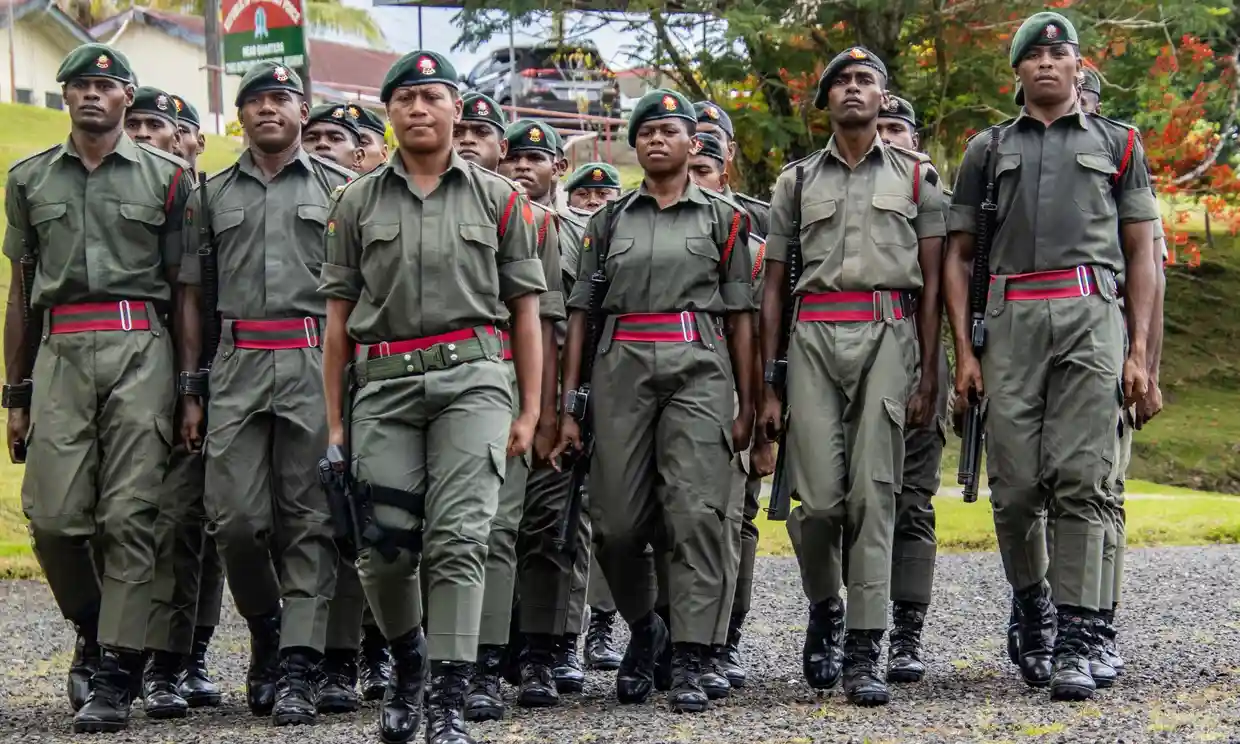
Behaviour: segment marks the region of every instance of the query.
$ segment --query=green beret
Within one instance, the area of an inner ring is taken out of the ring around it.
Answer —
[[[570,192],[579,188],[608,188],[621,189],[620,176],[618,170],[609,164],[599,162],[585,163],[575,170],[567,180],[565,186],[566,191]]]
[[[1021,59],[1026,55],[1033,46],[1050,45],[1061,43],[1079,44],[1077,31],[1071,22],[1061,14],[1047,11],[1035,14],[1023,22],[1013,37],[1010,50],[1011,67],[1016,67]]]
[[[348,104],[348,115],[359,129],[365,128],[377,133],[382,137],[386,136],[386,125],[383,119],[367,108],[353,104]]]
[[[177,112],[177,118],[180,123],[185,123],[197,128],[201,127],[199,116],[195,107],[183,98],[175,94],[171,96]]]
[[[456,89],[458,78],[456,70],[446,58],[436,52],[417,50],[403,56],[394,63],[385,76],[381,88],[380,100],[385,104],[390,101],[393,93],[397,88],[436,83],[443,84]]]
[[[349,114],[349,105],[340,103],[326,103],[317,105],[310,109],[307,125],[323,122],[339,125],[348,131],[356,138],[359,134],[357,120]]]
[[[694,135],[690,150],[690,155],[704,155],[716,160],[722,164],[726,164],[726,156],[722,142],[713,134],[702,132]]]
[[[499,105],[491,98],[482,93],[471,91],[462,96],[463,109],[462,120],[490,123],[503,133],[508,125],[507,117]]]
[[[178,118],[176,105],[172,98],[165,92],[156,88],[148,86],[143,86],[136,89],[134,95],[134,102],[127,112],[134,113],[149,113],[163,118],[175,125]]]
[[[694,104],[698,122],[714,124],[724,131],[730,139],[734,139],[734,128],[729,116],[721,107],[710,101],[699,101]]]
[[[557,137],[554,128],[539,120],[533,119],[521,119],[508,126],[503,135],[508,144],[508,152],[527,151],[543,151],[554,157],[556,153]]]
[[[268,61],[259,63],[249,68],[240,81],[235,102],[236,107],[240,109],[247,97],[258,93],[282,90],[292,92],[300,95],[304,94],[302,80],[295,70],[283,65]]]
[[[636,104],[629,118],[628,127],[628,139],[630,146],[636,146],[637,131],[644,122],[672,118],[678,118],[690,123],[689,131],[691,135],[696,130],[697,117],[696,110],[686,97],[679,93],[668,89],[655,89],[644,95]]]
[[[878,72],[885,80],[888,76],[887,69],[881,59],[864,47],[854,46],[837,55],[825,68],[820,78],[814,102],[814,106],[819,109],[826,109],[828,102],[828,91],[835,77],[848,66],[856,64],[866,66]]]
[[[88,43],[77,47],[64,58],[56,74],[56,82],[62,84],[79,77],[104,77],[114,79],[127,84],[136,84],[136,78],[126,56],[106,45],[98,43]]]
[[[915,129],[917,125],[914,108],[907,100],[894,95],[890,95],[884,108],[880,109],[879,118],[893,118],[905,120]]]
[[[1085,68],[1083,71],[1083,77],[1080,87],[1082,91],[1089,91],[1094,93],[1101,98],[1101,83],[1099,75],[1093,69]]]

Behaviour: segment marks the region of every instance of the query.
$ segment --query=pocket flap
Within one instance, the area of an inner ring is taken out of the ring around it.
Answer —
[[[802,210],[802,225],[807,225],[819,221],[829,219],[836,213],[837,207],[836,200],[831,199],[803,205]]]
[[[464,240],[484,245],[494,250],[498,250],[499,242],[497,228],[485,225],[475,225],[463,224],[459,226],[460,234]]]
[[[1017,169],[1020,165],[1021,161],[1021,157],[1020,153],[1000,153],[996,163],[996,177],[1003,173]]]
[[[34,225],[62,217],[67,213],[67,203],[44,203],[46,204],[31,205],[29,212],[29,224]]]
[[[710,238],[698,237],[690,237],[686,239],[686,248],[690,253],[710,259],[716,259],[720,258],[720,252],[714,241]]]
[[[1088,169],[1108,175],[1113,175],[1117,173],[1117,168],[1110,157],[1102,154],[1088,153],[1076,153],[1076,161],[1082,166]]]
[[[624,253],[630,250],[635,243],[635,239],[630,237],[621,237],[617,238],[612,238],[608,244],[607,256],[612,256]]]
[[[883,401],[887,414],[900,430],[903,431],[905,427],[905,420],[906,404],[896,400],[884,397]]]
[[[120,213],[124,218],[155,226],[163,225],[166,220],[166,216],[161,205],[151,205],[147,204],[122,202],[120,206]]]
[[[320,225],[325,225],[327,218],[327,207],[314,204],[302,204],[297,206],[297,213],[299,218],[316,223]]]
[[[238,226],[244,221],[244,208],[234,208],[225,210],[217,211],[212,214],[211,225],[213,232],[218,234]]]
[[[362,246],[365,247],[377,241],[390,241],[394,240],[399,236],[400,230],[400,223],[363,223],[361,226],[361,232]]]
[[[877,194],[872,197],[872,204],[876,209],[898,213],[911,220],[917,216],[917,207],[908,196],[898,194]]]

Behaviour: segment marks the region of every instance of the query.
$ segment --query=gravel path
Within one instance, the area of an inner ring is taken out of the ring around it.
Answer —
[[[924,683],[896,689],[891,706],[863,711],[846,704],[838,689],[818,698],[800,680],[799,651],[806,616],[793,560],[760,558],[754,607],[743,645],[752,683],[726,704],[698,717],[670,714],[661,696],[643,707],[620,707],[613,701],[611,677],[592,673],[585,694],[550,712],[513,711],[504,722],[474,726],[475,737],[495,744],[730,742],[740,743],[1029,741],[1101,742],[1240,741],[1240,547],[1138,550],[1128,555],[1128,600],[1121,612],[1121,648],[1129,669],[1118,686],[1081,705],[1051,704],[1046,693],[1026,689],[1004,657],[1002,629],[1007,615],[1006,590],[996,554],[943,555],[925,639],[931,671]],[[63,678],[71,636],[44,586],[30,582],[0,582],[0,741],[69,741],[70,716],[63,695]],[[174,723],[147,722],[138,712],[126,734],[99,741],[136,742],[377,742],[377,712],[372,706],[355,715],[324,718],[313,728],[277,730],[245,713],[242,687],[248,640],[237,617],[232,614],[213,647],[212,665],[228,694],[223,708]]]

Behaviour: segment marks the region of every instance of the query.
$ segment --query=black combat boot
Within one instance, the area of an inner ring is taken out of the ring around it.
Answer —
[[[1092,619],[1086,610],[1069,606],[1059,606],[1058,611],[1058,631],[1054,647],[1054,662],[1050,683],[1052,700],[1067,701],[1081,701],[1089,699],[1097,687],[1091,674],[1089,656]]]
[[[353,712],[360,708],[361,702],[356,689],[358,673],[357,660],[358,652],[351,649],[328,649],[324,655],[316,697],[316,709],[321,714],[335,714]]]
[[[388,642],[378,627],[373,625],[363,626],[363,636],[361,650],[359,655],[360,683],[363,701],[381,700],[384,696],[391,674],[391,664],[388,651]]]
[[[146,717],[159,720],[181,718],[187,717],[189,704],[177,691],[177,677],[184,658],[179,654],[157,650],[150,652],[145,668],[142,692]]]
[[[421,726],[426,677],[429,666],[425,636],[419,627],[391,642],[392,666],[388,688],[390,692],[381,707],[380,738],[386,744],[405,744],[416,736]]]
[[[96,619],[91,620],[75,625],[77,632],[74,650],[67,677],[66,693],[73,711],[77,712],[85,703],[90,691],[90,680],[99,668],[102,652],[97,640],[98,627]]]
[[[703,647],[708,650],[703,658],[703,666],[699,679],[700,686],[710,700],[719,700],[726,699],[731,693],[731,684],[723,673],[720,660],[726,657],[725,645]]]
[[[1007,629],[1007,652],[1010,662],[1014,665],[1020,666],[1020,613],[1015,593],[1013,593],[1011,601],[1011,607]]]
[[[612,644],[611,632],[616,615],[616,611],[606,612],[590,607],[590,617],[585,646],[585,657],[587,668],[591,670],[611,671],[619,668],[621,657]]]
[[[221,692],[208,673],[206,662],[206,654],[215,628],[207,626],[200,626],[195,628],[191,653],[186,658],[181,674],[178,692],[186,701],[189,708],[210,707],[220,706],[222,699]]]
[[[73,733],[103,733],[121,731],[127,727],[132,699],[133,678],[141,679],[142,655],[138,652],[103,649],[98,669],[90,680],[90,690],[84,704],[74,716]]]
[[[1043,581],[1016,593],[1019,620],[1018,663],[1022,677],[1027,685],[1034,687],[1043,687],[1050,683],[1056,633],[1056,615],[1048,584]]]
[[[1111,609],[1100,611],[1097,618],[1102,622],[1094,628],[1100,636],[1102,641],[1103,657],[1108,665],[1114,670],[1117,676],[1121,676],[1124,672],[1124,661],[1117,651],[1117,631],[1115,625],[1115,612],[1118,605],[1113,605]]]
[[[843,643],[844,633],[844,604],[839,598],[834,597],[810,606],[810,616],[802,653],[803,673],[810,687],[817,690],[830,689],[837,683],[842,673],[844,657]]]
[[[280,676],[279,660],[280,626],[280,617],[278,613],[246,618],[251,635],[250,644],[251,657],[246,680],[247,702],[251,713],[256,716],[265,716],[270,714],[276,698],[276,683]]]
[[[1105,649],[1105,641],[1102,630],[1106,622],[1100,617],[1100,613],[1091,613],[1086,622],[1089,648],[1087,656],[1089,661],[1090,675],[1094,680],[1097,689],[1104,689],[1113,686],[1118,675],[1116,671],[1109,662],[1109,657]]]
[[[520,680],[518,702],[519,706],[535,708],[556,706],[560,701],[558,687],[555,681],[553,668],[556,663],[557,648],[554,636],[547,634],[528,634],[519,658]]]
[[[506,650],[504,646],[490,645],[479,645],[477,653],[477,660],[466,698],[464,714],[467,721],[497,721],[502,719],[505,709],[500,686],[500,678]]]
[[[880,678],[878,668],[883,630],[851,630],[846,632],[844,642],[843,683],[844,690],[850,702],[860,706],[873,706],[884,705],[889,702],[889,691],[884,681]]]
[[[467,734],[462,713],[467,689],[472,673],[472,663],[436,661],[432,663],[432,677],[427,709],[427,744],[475,744],[475,740]]]
[[[726,644],[718,650],[716,660],[718,670],[725,676],[731,688],[740,689],[744,687],[747,678],[747,674],[739,654],[739,643],[745,615],[741,613],[735,613],[731,615]]]
[[[583,691],[585,676],[580,663],[577,650],[578,634],[565,634],[557,637],[556,663],[552,671],[557,691],[562,694],[579,693]]]
[[[616,682],[617,699],[624,704],[639,704],[645,702],[652,691],[657,660],[669,642],[668,628],[656,612],[651,612],[630,625],[631,638],[617,673]]]
[[[664,626],[668,629],[668,638],[657,656],[654,674],[655,689],[662,692],[670,691],[673,683],[672,657],[673,651],[670,636],[671,621],[670,616],[670,607],[656,607],[655,611],[663,622]]]
[[[709,646],[690,643],[677,643],[673,645],[671,666],[673,671],[672,685],[669,696],[672,711],[680,713],[687,712],[695,713],[707,710],[709,706],[709,699],[701,683],[701,676],[710,653]]]
[[[276,696],[272,711],[272,718],[274,726],[299,725],[312,725],[317,717],[314,684],[321,655],[309,648],[287,648],[280,652],[279,680],[276,687]]]
[[[899,683],[913,683],[921,681],[926,671],[926,667],[921,657],[921,639],[927,606],[923,603],[903,602],[894,602],[893,607],[894,624],[890,637],[887,671],[886,678],[888,682]]]

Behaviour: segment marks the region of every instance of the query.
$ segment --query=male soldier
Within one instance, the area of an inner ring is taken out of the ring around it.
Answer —
[[[546,290],[533,213],[512,182],[464,160],[452,150],[453,128],[463,114],[454,68],[438,53],[417,50],[400,58],[386,74],[380,94],[399,145],[398,156],[342,190],[329,218],[320,293],[328,298],[328,331],[324,368],[330,445],[344,447],[347,433],[355,459],[352,487],[372,494],[365,518],[372,535],[359,550],[359,573],[374,615],[389,641],[394,660],[393,679],[381,712],[381,740],[399,744],[414,738],[421,723],[427,663],[430,668],[427,744],[465,744],[475,741],[464,732],[463,709],[479,641],[488,535],[505,471],[505,458],[522,456],[530,447],[540,407],[541,337],[538,296]],[[508,321],[522,413],[514,420],[511,380],[497,326]],[[418,570],[424,547],[427,576],[429,641],[424,635]],[[345,401],[341,384],[350,357],[353,392]]]
[[[459,156],[488,170],[497,172],[506,147],[504,132],[508,124],[506,116],[498,104],[486,95],[470,91],[462,96],[462,119],[453,128],[454,149]]]
[[[307,122],[302,133],[302,147],[307,151],[356,173],[360,171],[367,152],[361,147],[358,120],[349,114],[349,106],[337,103],[324,103],[311,108]]]
[[[18,162],[10,170],[7,183],[4,252],[13,265],[5,332],[6,381],[3,392],[10,458],[26,464],[21,499],[36,555],[62,614],[75,625],[79,636],[68,685],[76,732],[112,732],[126,728],[133,691],[138,690],[151,600],[158,500],[170,453],[175,380],[172,342],[162,319],[173,305],[183,210],[190,186],[184,161],[148,145],[135,142],[124,133],[124,114],[134,97],[134,74],[125,56],[102,44],[85,44],[66,55],[56,75],[70,112],[71,130],[66,142]],[[22,316],[28,298],[31,316]]]
[[[946,421],[949,385],[945,383],[949,375],[946,348],[940,344],[937,353],[939,385],[933,419],[921,427],[907,427],[902,487],[897,494],[895,530],[892,548],[891,591],[893,624],[887,670],[887,680],[893,682],[918,682],[925,675],[926,667],[921,658],[921,638],[926,612],[931,599],[934,569],[937,552],[934,511],[932,501],[940,486],[940,466],[946,439]],[[913,151],[918,149],[915,111],[907,100],[891,95],[878,118],[878,132],[884,143]],[[945,212],[949,205],[945,198],[943,205]],[[943,189],[945,196],[951,196],[947,189]]]
[[[125,132],[133,140],[178,156],[180,140],[175,103],[166,92],[150,86],[141,86],[134,91],[134,102],[125,114]]]
[[[1138,402],[1146,393],[1149,312],[1155,285],[1151,230],[1158,214],[1140,141],[1133,129],[1079,110],[1076,84],[1081,65],[1075,27],[1060,14],[1043,12],[1026,19],[1013,38],[1009,59],[1020,81],[1025,105],[1019,117],[970,141],[958,177],[950,216],[951,240],[946,264],[949,312],[957,347],[956,393],[961,397],[986,395],[988,472],[996,529],[1007,577],[1018,597],[1021,674],[1030,686],[1050,685],[1052,699],[1087,700],[1096,688],[1088,656],[1100,601],[1105,532],[1106,481],[1114,459],[1115,430],[1122,404]],[[980,208],[990,180],[994,180],[998,207],[989,258],[990,283],[985,354],[979,364],[970,344],[968,292]],[[1123,314],[1118,310],[1115,275],[1123,273],[1129,344],[1125,360]],[[1055,525],[1053,550],[1049,551],[1041,526],[1048,504]]]
[[[847,556],[848,603],[842,665],[845,693],[857,705],[886,705],[890,695],[876,666],[887,621],[896,497],[901,490],[905,426],[920,427],[931,417],[937,390],[937,364],[919,366],[919,359],[937,356],[940,315],[938,289],[944,226],[942,193],[928,156],[883,143],[877,132],[878,115],[887,101],[885,64],[868,50],[854,46],[833,59],[820,78],[814,106],[828,109],[834,133],[824,149],[784,170],[776,183],[761,316],[763,356],[772,370],[779,338],[791,228],[800,222],[802,275],[795,290],[798,314],[788,349],[787,406],[791,413],[783,446],[790,448],[792,488],[801,501],[787,524],[800,564],[804,589],[811,605],[802,661],[808,683],[817,690],[834,686],[841,671],[838,644],[844,610],[840,599],[841,534]],[[762,415],[764,433],[771,435],[780,428],[780,403],[774,385],[768,385]],[[804,174],[799,204],[795,181]]]
[[[175,693],[191,708],[219,706],[222,699],[221,691],[207,672],[206,655],[213,634],[220,621],[224,583],[223,567],[213,538],[205,533],[206,518],[203,503],[204,475],[202,457],[176,442],[173,448],[156,525],[157,551],[153,582],[152,614],[148,625],[147,648],[174,651],[182,656]],[[196,109],[178,96],[170,95],[177,112],[176,121],[178,134],[175,151],[189,166],[187,173],[193,183],[196,179],[196,162],[205,146]],[[151,699],[150,690],[162,686],[158,666],[151,666],[146,675],[145,707],[148,715],[159,708],[159,701]]]
[[[735,158],[737,147],[734,136],[734,128],[729,116],[721,107],[710,101],[700,101],[694,104],[698,119],[698,132],[711,134],[718,138],[723,145],[726,155],[726,165],[730,165]],[[725,194],[737,202],[748,211],[752,218],[755,232],[765,237],[769,228],[770,212],[770,204],[746,195],[734,192],[729,187],[725,190]]]
[[[564,189],[568,194],[569,206],[575,210],[588,216],[609,202],[619,197],[621,190],[620,174],[614,167],[606,163],[590,162],[579,167],[565,182]]]
[[[326,434],[321,416],[319,338],[324,307],[313,278],[322,258],[321,237],[331,192],[353,177],[350,172],[303,150],[300,131],[308,113],[299,76],[287,67],[267,62],[251,68],[241,80],[235,103],[250,145],[233,166],[209,178],[206,195],[196,192],[188,220],[199,230],[187,232],[181,279],[185,289],[186,342],[181,345],[182,439],[195,450],[202,445],[203,405],[199,398],[204,381],[194,374],[203,355],[211,355],[205,443],[206,509],[227,573],[230,590],[251,632],[251,658],[247,678],[247,701],[253,715],[271,715],[275,726],[315,722],[314,670],[323,656],[338,556],[328,521],[326,500],[312,466]],[[219,275],[217,308],[199,311],[203,284]],[[219,350],[204,348],[203,324],[213,324],[220,317]],[[199,250],[209,248],[217,256],[218,272],[205,272]]]
[[[349,105],[348,110],[350,115],[358,125],[360,144],[365,154],[359,170],[363,174],[368,173],[388,161],[388,147],[386,141],[386,124],[382,119],[368,109],[355,105]]]
[[[547,203],[554,174],[555,137],[553,129],[538,120],[520,120],[507,127],[498,148],[503,155],[497,171],[520,186],[534,208],[538,247],[547,286],[556,288],[539,296],[543,356],[542,377],[542,410],[535,439],[545,458],[554,444],[557,367],[555,325],[566,320],[560,285],[560,252],[558,222]],[[500,684],[513,618],[513,605],[518,577],[518,534],[527,501],[530,456],[509,458],[489,536],[476,672],[465,705],[468,720],[499,720],[504,710]],[[551,677],[555,648],[551,634],[532,630],[522,654],[522,681],[518,704],[539,708],[559,702]],[[467,123],[463,121],[454,128],[459,146],[470,146],[482,158],[494,153],[488,132],[479,137],[477,131],[462,131]],[[476,116],[492,123],[497,108],[479,96],[462,103]],[[522,582],[524,607],[555,587],[541,587],[532,582]],[[514,419],[520,416],[520,408],[513,406]]]

